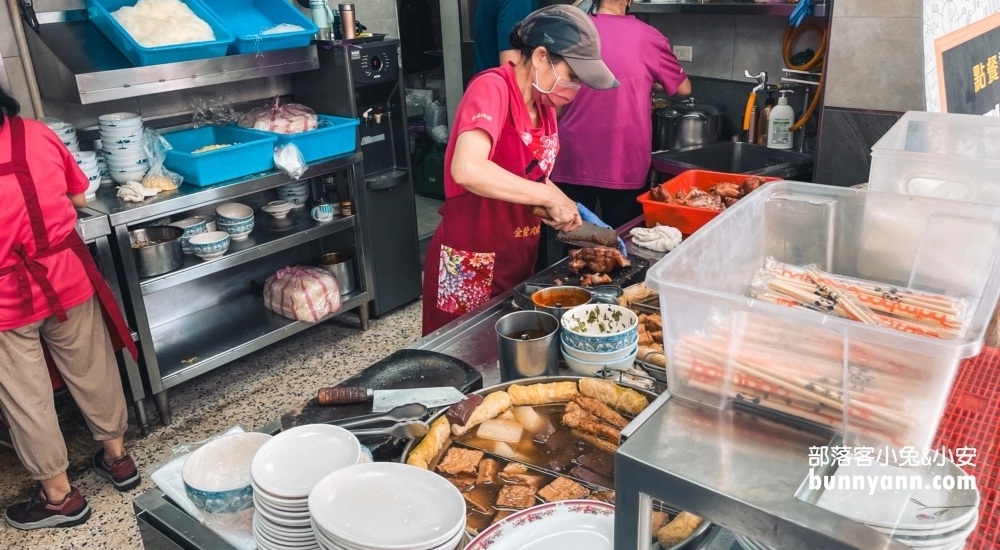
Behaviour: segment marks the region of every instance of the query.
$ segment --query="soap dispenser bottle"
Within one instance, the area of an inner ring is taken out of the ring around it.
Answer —
[[[793,145],[793,135],[790,129],[794,122],[794,110],[788,103],[785,93],[794,93],[790,90],[781,90],[777,105],[771,109],[768,120],[768,126],[767,147],[775,149],[792,149]]]

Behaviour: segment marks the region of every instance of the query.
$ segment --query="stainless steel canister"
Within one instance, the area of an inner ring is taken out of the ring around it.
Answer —
[[[320,257],[318,263],[321,268],[329,272],[337,279],[341,295],[347,294],[353,291],[356,287],[356,279],[354,271],[354,266],[355,262],[350,254],[337,252],[326,254]]]
[[[139,277],[150,277],[163,274],[178,268],[183,264],[183,257],[181,240],[184,230],[180,228],[171,226],[151,226],[130,231],[129,235]]]
[[[559,321],[553,316],[547,313],[538,311],[519,311],[507,315],[498,320],[495,327],[497,333],[499,365],[502,381],[545,375],[554,376],[559,374]]]

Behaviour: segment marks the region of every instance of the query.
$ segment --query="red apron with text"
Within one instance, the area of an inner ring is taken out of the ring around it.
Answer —
[[[429,244],[423,286],[423,334],[427,334],[487,302],[490,298],[515,287],[533,274],[541,231],[541,219],[531,214],[529,206],[488,198],[469,192],[447,199],[440,211],[442,221]],[[528,149],[528,165],[512,171],[542,185],[551,170],[549,159],[553,158],[553,140],[543,135],[541,128],[518,133],[511,113],[498,139],[497,147],[522,147]]]
[[[83,265],[101,306],[102,314],[115,350],[127,349],[134,361],[138,359],[138,353],[130,331],[111,290],[93,259],[87,246],[76,231],[71,231],[58,242],[52,243],[46,230],[36,190],[26,158],[24,126],[21,117],[9,117],[11,136],[11,161],[0,165],[0,175],[14,175],[24,198],[35,244],[35,252],[31,256],[23,245],[16,245],[6,258],[0,259],[0,274],[5,275],[13,273],[21,295],[25,297],[22,306],[25,316],[32,315],[34,306],[31,297],[31,281],[35,282],[43,293],[50,308],[60,322],[66,320],[66,311],[48,276],[46,267],[37,260],[63,251],[72,250]]]

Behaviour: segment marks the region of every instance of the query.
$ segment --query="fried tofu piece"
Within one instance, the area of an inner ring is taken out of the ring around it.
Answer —
[[[535,488],[536,490],[544,485],[546,481],[546,477],[540,474],[529,473],[521,474],[511,474],[500,472],[497,476],[508,485],[523,485]]]
[[[666,512],[658,511],[653,511],[651,519],[651,532],[655,534],[664,526],[669,522],[669,516]]]
[[[661,315],[657,314],[650,314],[652,315],[647,315],[643,322],[648,331],[651,333],[659,331],[662,332],[662,319]]]
[[[620,430],[603,422],[595,416],[578,407],[571,407],[574,403],[567,405],[566,412],[562,418],[562,423],[571,428],[606,440],[617,444],[620,437]]]
[[[643,346],[648,346],[654,343],[654,341],[650,332],[645,325],[640,322],[638,326],[638,345]]]
[[[447,452],[436,468],[441,473],[454,475],[465,474],[469,474],[476,475],[479,463],[484,456],[484,452],[480,450],[476,450],[452,447]]]
[[[523,485],[505,485],[501,489],[497,498],[496,507],[500,508],[517,509],[522,509],[530,507],[536,504],[536,498],[537,488]]]
[[[656,532],[656,537],[661,547],[668,548],[686,539],[701,525],[702,519],[698,516],[688,512],[682,511],[672,520]]]
[[[466,492],[471,490],[477,485],[477,478],[474,476],[466,474],[460,475],[443,475],[443,477],[458,488],[462,492]]]
[[[511,462],[504,467],[502,471],[503,474],[508,474],[512,475],[517,474],[524,474],[528,472],[527,466],[523,464]]]
[[[582,485],[566,477],[560,477],[537,492],[538,496],[548,502],[552,502],[566,500],[579,499],[589,495],[589,490]]]
[[[625,428],[629,421],[623,416],[599,400],[578,394],[571,403],[576,404],[585,411],[616,428],[621,429]]]
[[[601,491],[593,493],[590,498],[611,504],[615,504],[615,491]]]
[[[619,445],[584,432],[575,429],[571,431],[572,436],[582,441],[584,441],[599,449],[612,453],[617,452]]]
[[[493,503],[488,491],[470,491],[462,494],[469,508],[479,513],[486,514],[494,514]]]
[[[478,475],[475,484],[484,485],[494,484],[499,470],[499,464],[495,459],[489,458],[485,458],[479,463],[478,470]]]

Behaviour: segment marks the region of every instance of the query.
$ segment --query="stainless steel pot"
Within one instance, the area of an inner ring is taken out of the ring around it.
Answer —
[[[135,259],[139,277],[150,277],[164,274],[180,267],[183,262],[181,240],[184,230],[180,228],[171,226],[153,226],[133,230],[129,232],[133,255]]]
[[[654,112],[654,150],[674,150],[717,143],[721,139],[724,108],[698,103],[692,98],[685,101]]]
[[[318,261],[319,267],[329,272],[337,279],[341,295],[350,294],[356,287],[356,282],[353,257],[347,253],[341,253],[329,253],[320,257]]]

